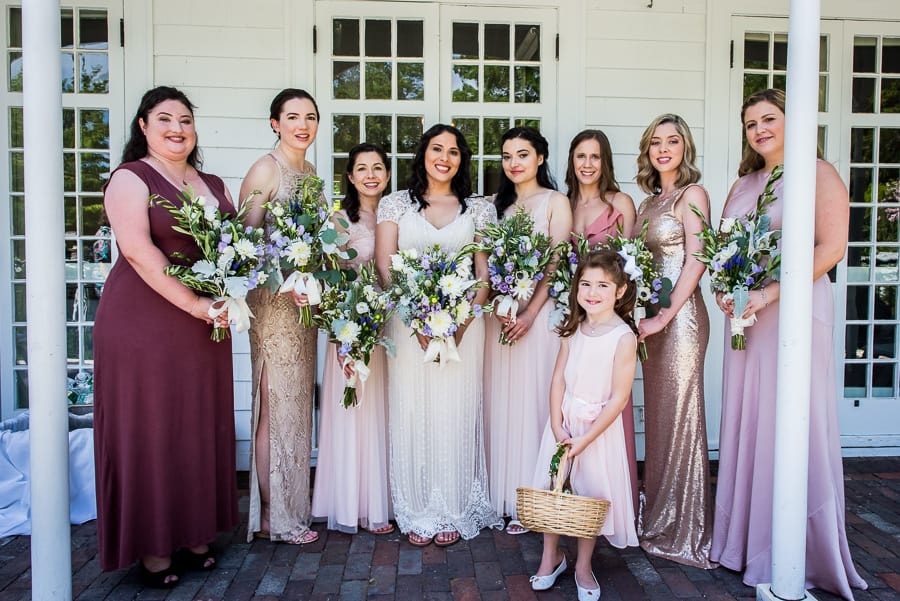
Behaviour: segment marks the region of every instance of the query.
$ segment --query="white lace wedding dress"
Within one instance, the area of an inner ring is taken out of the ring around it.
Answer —
[[[484,331],[483,318],[475,318],[467,329],[459,348],[461,361],[444,364],[423,361],[424,353],[412,331],[395,318],[391,320],[389,332],[396,346],[396,357],[388,359],[390,454],[391,489],[396,520],[402,532],[413,532],[429,538],[442,531],[457,530],[464,539],[474,538],[483,527],[498,521],[488,497],[482,416],[482,382]],[[448,225],[437,229],[419,212],[406,191],[398,191],[383,199],[378,207],[378,222],[392,221],[398,224],[398,247],[402,250],[412,248],[423,250],[437,243],[450,254],[473,240],[475,230],[497,220],[494,206],[480,197],[467,199],[467,209]]]

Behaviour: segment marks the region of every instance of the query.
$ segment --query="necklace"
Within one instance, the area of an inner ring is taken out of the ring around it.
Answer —
[[[177,182],[180,181],[182,186],[187,186],[188,184],[186,180],[187,171],[189,167],[186,164],[184,172],[181,177],[175,177],[164,162],[153,155],[148,156],[159,166],[164,177],[177,187]]]
[[[600,330],[603,331],[604,327],[612,320],[608,319],[601,322],[595,323],[585,320],[584,324],[589,329],[591,337],[597,335],[599,329]]]

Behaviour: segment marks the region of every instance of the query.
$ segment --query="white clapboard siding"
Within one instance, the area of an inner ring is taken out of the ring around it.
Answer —
[[[158,56],[179,56],[232,58],[237,54],[234,49],[240,49],[239,57],[282,60],[285,45],[283,28],[280,23],[273,27],[249,27],[203,26],[179,24],[173,25],[157,25],[154,29],[154,38]]]
[[[250,2],[244,0],[154,0],[153,15],[155,25],[179,25],[183,24],[209,26],[228,26],[238,29],[258,27],[276,27],[283,26],[286,2],[282,0],[254,0]]]
[[[156,55],[154,65],[158,81],[166,81],[175,86],[180,87],[189,83],[194,86],[212,86],[238,89],[252,87],[276,88],[283,85],[285,81],[285,68],[283,60],[235,57],[227,58],[200,56],[162,56]]]

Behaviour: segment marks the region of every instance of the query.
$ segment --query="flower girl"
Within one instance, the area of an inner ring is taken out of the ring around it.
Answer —
[[[559,442],[569,444],[572,461],[570,480],[574,494],[608,500],[610,507],[601,532],[614,547],[638,546],[631,484],[621,414],[627,403],[635,375],[637,346],[631,314],[635,300],[635,287],[625,269],[625,261],[611,249],[588,253],[579,263],[570,293],[570,306],[573,310],[558,330],[562,339],[554,370],[550,392],[550,418],[543,435],[534,480],[534,488],[550,489],[548,466]],[[541,564],[531,583],[533,590],[549,590],[567,566],[565,555],[559,548],[559,534],[544,534],[544,546]],[[578,538],[575,575],[579,601],[600,599],[600,588],[592,572],[591,559],[597,538]]]

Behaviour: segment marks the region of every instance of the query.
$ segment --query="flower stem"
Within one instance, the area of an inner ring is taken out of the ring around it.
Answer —
[[[638,350],[637,348],[638,357],[641,362],[645,362],[648,358],[648,353],[645,341],[640,341],[638,344]]]
[[[746,346],[745,337],[743,334],[734,334],[731,339],[731,348],[734,350],[745,350]]]

